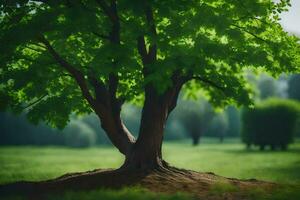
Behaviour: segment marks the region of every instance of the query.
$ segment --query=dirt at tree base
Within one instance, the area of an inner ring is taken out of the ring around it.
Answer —
[[[248,199],[244,192],[253,189],[257,189],[271,192],[270,191],[278,186],[277,184],[253,179],[249,180],[242,180],[230,178],[227,178],[210,173],[205,173],[171,167],[166,168],[148,171],[142,171],[123,169],[119,169],[115,170],[111,169],[103,170],[100,169],[81,173],[75,173],[67,174],[52,180],[37,182],[19,182],[0,186],[0,194],[7,196],[11,194],[21,194],[26,196],[35,197],[39,199],[46,194],[63,192],[69,190],[93,190],[102,188],[117,189],[130,186],[139,186],[153,192],[166,193],[171,194],[179,192],[187,193],[193,196],[197,199],[238,200]],[[212,189],[218,185],[232,188],[213,194]]]

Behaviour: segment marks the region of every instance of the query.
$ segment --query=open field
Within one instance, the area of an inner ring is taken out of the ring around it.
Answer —
[[[269,151],[261,152],[256,150],[246,151],[244,145],[234,142],[225,144],[209,143],[201,144],[197,147],[193,147],[188,143],[164,143],[164,158],[171,164],[180,168],[185,168],[205,172],[213,172],[219,175],[243,179],[248,179],[252,178],[277,182],[282,183],[300,183],[300,143],[293,144],[288,151],[284,152],[277,151],[273,152]],[[123,158],[121,154],[115,149],[111,147],[102,147],[83,149],[74,149],[58,147],[0,147],[0,183],[7,183],[22,180],[43,180],[53,178],[69,172],[85,171],[100,168],[116,168],[122,164]]]
[[[261,191],[249,191],[249,194],[244,194],[250,199],[297,199],[300,195],[298,191],[300,183],[300,143],[293,144],[288,151],[284,152],[275,151],[275,152],[268,151],[262,152],[255,150],[247,151],[242,144],[235,142],[220,144],[207,141],[195,148],[186,142],[182,143],[165,143],[163,148],[165,159],[172,165],[182,168],[192,169],[198,171],[209,172],[213,172],[219,175],[244,179],[248,179],[252,178],[277,182],[284,185],[295,184],[295,188],[288,186],[271,194],[266,194]],[[23,180],[42,180],[54,178],[66,173],[91,170],[97,168],[115,168],[121,165],[123,161],[123,157],[112,147],[103,146],[94,148],[82,149],[74,149],[59,147],[0,147],[0,184],[8,183]],[[88,199],[159,199],[194,199],[184,194],[167,195],[151,193],[139,188],[128,188],[116,192],[112,192],[108,190],[100,190],[88,192],[70,192],[59,198],[56,196],[50,196],[49,199]],[[228,191],[232,192],[234,188],[222,184],[215,187],[211,190],[212,195],[221,195]]]

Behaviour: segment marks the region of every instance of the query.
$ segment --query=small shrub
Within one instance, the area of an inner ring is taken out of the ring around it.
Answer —
[[[278,99],[269,99],[260,103],[253,109],[244,109],[242,118],[243,122],[242,135],[242,141],[250,147],[253,144],[258,145],[262,151],[265,147],[265,146],[269,145],[273,150],[279,147],[284,151],[293,140],[293,135],[294,137],[296,123],[299,116],[300,106],[298,102],[290,100]]]

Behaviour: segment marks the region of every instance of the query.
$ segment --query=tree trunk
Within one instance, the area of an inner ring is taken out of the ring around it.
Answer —
[[[126,157],[125,164],[122,166],[140,169],[153,169],[163,167],[164,163],[162,159],[162,152],[161,154],[162,146],[163,134],[166,120],[168,115],[168,105],[164,99],[158,96],[151,94],[153,95],[146,96],[146,98],[143,109],[142,114],[139,136],[136,142],[132,147],[131,151]]]
[[[193,138],[193,146],[195,146],[199,145],[200,137],[201,136],[193,136],[192,140]]]
[[[264,151],[265,149],[265,145],[263,144],[262,143],[259,147],[261,151]]]
[[[222,134],[220,134],[220,138],[218,139],[220,139],[220,143],[223,143],[224,141],[224,135]]]

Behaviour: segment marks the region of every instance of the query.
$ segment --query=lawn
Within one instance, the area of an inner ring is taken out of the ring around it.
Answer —
[[[219,175],[243,179],[248,179],[252,178],[277,182],[282,183],[293,183],[300,184],[300,143],[292,144],[289,150],[284,152],[276,151],[275,152],[269,151],[261,152],[257,150],[246,151],[243,144],[235,142],[220,144],[213,142],[204,141],[205,143],[195,147],[186,142],[180,143],[165,143],[163,151],[165,159],[172,165],[183,168],[206,172],[213,172]],[[83,149],[75,149],[59,147],[0,147],[0,184],[24,180],[43,180],[53,178],[69,172],[85,171],[100,168],[116,168],[122,164],[123,158],[117,150],[111,147],[104,147],[99,147]]]

